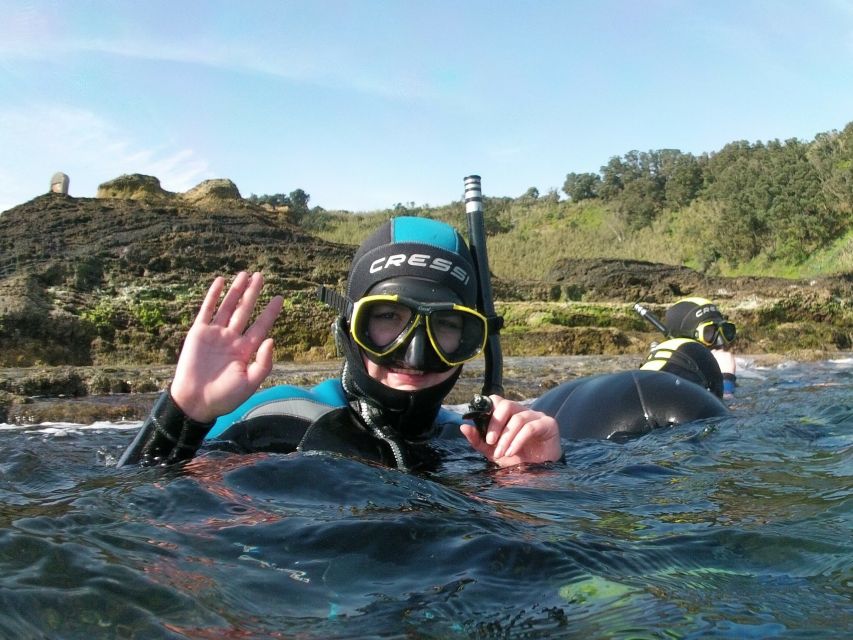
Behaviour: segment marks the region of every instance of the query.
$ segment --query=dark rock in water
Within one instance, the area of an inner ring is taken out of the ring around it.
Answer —
[[[562,259],[548,273],[548,280],[560,286],[560,299],[571,300],[626,301],[665,302],[688,295],[692,292],[702,291],[705,284],[702,274],[683,266],[659,264],[635,260],[616,260]]]
[[[681,297],[698,296],[724,303],[728,300],[741,301],[750,297],[760,300],[798,297],[832,296],[850,300],[853,295],[853,273],[801,281],[767,277],[721,277],[707,276],[687,267],[634,260],[596,259],[563,259],[556,263],[547,275],[547,281],[560,288],[554,299],[582,301],[642,302],[647,303],[670,304]]]
[[[712,299],[720,305],[727,317],[738,325],[737,350],[743,353],[797,353],[808,358],[811,352],[853,349],[853,273],[803,280],[763,277],[736,277],[730,278],[707,276],[686,267],[631,260],[564,259],[558,262],[548,274],[550,300],[590,303],[626,303],[641,302],[661,318],[667,307],[680,298],[693,296]],[[634,314],[630,314],[638,331],[645,327],[649,333],[641,339],[659,339],[659,335]],[[615,315],[610,322],[615,326],[618,320]]]

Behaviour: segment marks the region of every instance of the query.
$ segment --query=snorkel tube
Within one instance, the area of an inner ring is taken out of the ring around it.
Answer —
[[[493,394],[504,395],[502,377],[502,354],[499,334],[503,321],[502,317],[496,316],[493,301],[486,245],[481,184],[481,177],[477,175],[464,177],[465,193],[465,203],[468,226],[469,245],[473,258],[478,284],[477,308],[488,320],[488,337],[485,348],[485,366],[482,393],[487,396]]]
[[[651,311],[644,307],[640,303],[636,303],[633,308],[639,315],[650,323],[656,328],[663,333],[664,336],[668,338],[670,337],[666,327]]]

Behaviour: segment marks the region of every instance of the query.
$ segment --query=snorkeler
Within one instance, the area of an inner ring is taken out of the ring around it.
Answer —
[[[723,376],[711,351],[697,341],[686,339],[671,339],[656,345],[639,370],[631,370],[580,378],[555,387],[536,400],[530,407],[554,417],[559,425],[561,436],[570,439],[589,438],[623,440],[645,434],[657,428],[680,425],[697,420],[728,415],[729,411],[720,399],[723,394]]]
[[[447,224],[426,218],[398,217],[384,224],[358,248],[350,268],[345,295],[323,288],[320,297],[340,313],[332,328],[344,358],[340,378],[325,381],[311,389],[283,385],[257,391],[272,368],[273,341],[267,336],[281,310],[283,299],[276,295],[249,325],[263,282],[261,274],[239,273],[219,304],[225,280],[216,277],[185,340],[170,388],[160,396],[133,442],[117,464],[169,464],[194,457],[200,448],[247,452],[331,452],[410,470],[433,466],[438,456],[429,443],[452,423],[476,451],[499,466],[558,461],[562,456],[559,430],[554,418],[495,394],[490,397],[493,407],[484,434],[441,405],[459,378],[463,364],[481,354],[491,336],[490,320],[477,310],[479,281],[471,252],[460,234]]]
[[[723,377],[724,394],[729,395],[733,394],[736,386],[736,363],[731,347],[737,335],[735,324],[727,320],[716,304],[704,298],[691,297],[680,300],[667,309],[664,320],[667,335],[673,338],[687,338],[695,340],[709,348],[719,364]]]
[[[634,304],[634,310],[659,330],[668,338],[682,338],[696,341],[709,349],[716,360],[723,376],[723,394],[729,396],[733,394],[736,386],[736,361],[730,349],[732,343],[736,337],[736,326],[725,318],[714,303],[705,298],[684,298],[668,309],[663,322],[640,303]]]

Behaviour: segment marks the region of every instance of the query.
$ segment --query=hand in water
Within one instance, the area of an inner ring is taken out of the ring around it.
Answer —
[[[170,391],[173,400],[189,418],[201,422],[209,422],[230,412],[251,396],[257,389],[272,369],[273,340],[267,336],[281,310],[283,301],[281,296],[276,296],[270,301],[252,324],[247,328],[263,285],[263,276],[256,272],[250,276],[245,272],[240,272],[217,308],[217,303],[224,288],[224,278],[218,276],[211,285],[183,345]]]
[[[462,425],[461,429],[463,434],[472,446],[490,460],[503,467],[526,463],[539,463],[559,460],[562,456],[562,450],[558,424],[552,417],[496,395],[491,397],[494,406],[484,440],[473,425]]]

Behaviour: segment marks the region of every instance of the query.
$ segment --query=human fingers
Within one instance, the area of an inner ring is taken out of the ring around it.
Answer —
[[[247,368],[247,382],[256,390],[269,374],[272,368],[274,342],[272,338],[267,338],[261,344],[256,354],[255,359]]]
[[[508,423],[514,415],[525,409],[522,405],[497,395],[490,395],[493,407],[485,438],[486,443],[493,446],[497,444],[505,429]]]
[[[213,318],[213,324],[224,326],[228,326],[232,315],[244,292],[250,280],[250,277],[247,272],[241,271],[235,277]]]
[[[280,313],[283,305],[283,296],[274,296],[258,316],[249,328],[244,335],[253,343],[259,343],[268,335]]]
[[[519,411],[509,415],[506,420],[495,443],[494,454],[497,459],[506,455],[508,450],[513,444],[515,440],[532,419],[529,415],[530,411]]]
[[[559,436],[559,430],[553,418],[544,414],[539,414],[535,416],[525,416],[526,420],[507,443],[505,449],[500,455],[510,457],[524,455],[525,449],[530,448],[528,457],[540,461],[557,459],[560,453]],[[539,412],[530,412],[535,414]]]
[[[486,444],[485,440],[483,439],[475,426],[464,423],[460,425],[460,431],[472,446],[473,448],[487,457],[492,457],[490,455],[492,447]]]
[[[500,436],[495,442],[495,457],[509,455],[509,450],[518,451],[532,437],[552,437],[558,440],[559,429],[555,420],[546,414],[536,411],[518,403],[495,396],[494,405],[493,420],[503,422],[502,429],[498,430]]]
[[[209,325],[213,316],[217,302],[224,286],[224,278],[221,276],[217,276],[210,286],[195,318],[194,324],[199,325]]]
[[[235,307],[228,322],[229,328],[241,334],[248,323],[263,286],[264,280],[262,274],[258,272],[254,272],[249,278],[245,288]]]

